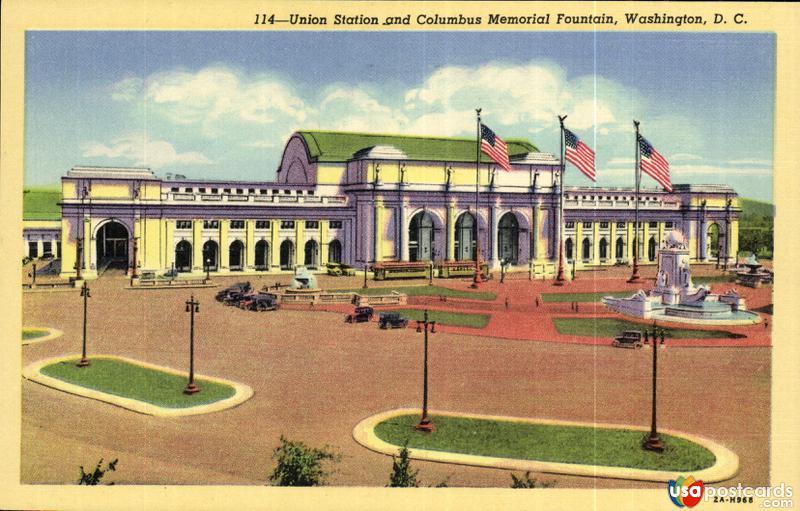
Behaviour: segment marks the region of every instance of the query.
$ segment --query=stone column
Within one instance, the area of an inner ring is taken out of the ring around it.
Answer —
[[[320,220],[319,225],[319,237],[320,241],[319,252],[319,259],[320,257],[319,266],[327,265],[329,255],[329,220]]]
[[[305,248],[304,237],[304,220],[295,220],[295,266],[302,266],[304,263]]]
[[[592,265],[600,265],[599,248],[600,241],[599,226],[599,222],[593,220],[592,229]]]
[[[446,259],[449,260],[455,260],[455,203],[450,200],[447,205],[447,236]]]
[[[383,222],[383,200],[381,196],[376,196],[374,203],[373,253],[373,259],[376,263],[382,260],[382,251],[384,227]]]
[[[254,236],[255,220],[246,220],[245,227],[245,259],[244,270],[253,270],[255,266],[255,240]]]
[[[576,219],[575,224],[575,242],[573,245],[573,257],[576,262],[576,267],[583,267],[583,222]],[[566,264],[566,250],[565,252],[565,266]]]
[[[634,249],[635,227],[635,222],[626,222],[626,258],[629,263],[632,263],[634,256]]]
[[[270,254],[269,269],[270,271],[274,270],[276,271],[280,269],[280,239],[279,234],[280,224],[280,220],[274,219],[270,221]]]
[[[491,216],[489,225],[491,230],[491,234],[490,238],[491,242],[490,246],[491,262],[491,267],[496,269],[499,265],[498,232],[498,208],[495,202],[491,207]]]
[[[698,229],[699,240],[700,246],[700,251],[698,259],[702,261],[706,261],[708,252],[707,245],[707,223],[704,218],[700,223]]]
[[[229,220],[225,219],[221,219],[219,222],[219,235],[220,265],[219,272],[229,272],[229,262],[230,250],[228,237],[229,229]]]
[[[169,219],[164,221],[164,252],[165,270],[171,270],[175,260],[175,250],[174,233],[176,224],[174,219]]]
[[[641,248],[640,257],[640,261],[650,262],[649,253],[649,240],[650,236],[649,225],[649,221],[642,223],[642,238],[640,246]]]
[[[409,261],[408,233],[407,222],[407,209],[404,194],[401,195],[399,210],[399,225],[400,253],[400,259],[403,261]]]
[[[616,221],[609,221],[609,236],[610,238],[608,246],[607,261],[611,261],[607,264],[611,264],[613,265],[616,261]]]
[[[202,252],[203,240],[202,236],[203,228],[203,220],[197,219],[192,220],[192,272],[200,272],[204,270],[203,251]]]
[[[84,273],[94,274],[96,271],[96,266],[93,267],[93,261],[96,261],[96,255],[97,251],[96,244],[96,240],[92,234],[91,219],[87,217],[84,221],[83,231],[84,235],[83,251],[84,267]]]

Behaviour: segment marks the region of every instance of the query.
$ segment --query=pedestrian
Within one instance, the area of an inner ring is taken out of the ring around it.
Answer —
[[[768,329],[769,323],[768,319],[766,318],[765,317],[764,324],[765,329]]]
[[[505,309],[508,310],[509,306],[509,300],[507,296],[505,298],[504,304],[505,302]]]
[[[575,311],[578,312],[579,310],[579,305],[577,301],[575,303]]]
[[[535,299],[535,305],[537,308],[541,305],[540,304],[538,296]]]

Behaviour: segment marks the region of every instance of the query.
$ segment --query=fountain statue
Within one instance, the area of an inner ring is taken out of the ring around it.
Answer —
[[[772,274],[766,270],[762,269],[762,265],[757,260],[755,254],[752,253],[746,260],[744,264],[749,270],[744,272],[744,270],[737,272],[737,283],[754,288],[758,288],[764,283],[768,283],[772,281]]]
[[[655,287],[648,292],[640,290],[629,298],[603,297],[603,303],[617,312],[645,319],[660,319],[679,322],[703,324],[746,324],[757,323],[761,320],[758,314],[746,310],[745,300],[733,289],[721,295],[712,294],[709,286],[703,285],[696,286],[692,283],[688,245],[682,232],[674,230],[667,234],[664,245],[658,252],[658,269]]]

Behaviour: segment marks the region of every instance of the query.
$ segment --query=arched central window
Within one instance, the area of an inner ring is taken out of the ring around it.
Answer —
[[[605,238],[601,238],[600,242],[599,243],[599,257],[602,261],[607,259],[608,247],[608,242]]]
[[[235,240],[230,244],[229,253],[229,266],[230,270],[235,271],[242,271],[244,264],[243,258],[244,254],[244,247],[243,243],[239,240]]]
[[[515,213],[507,213],[500,218],[498,226],[498,254],[500,259],[508,261],[511,264],[516,264],[518,260],[519,234],[519,225]]]
[[[210,271],[218,271],[219,248],[217,242],[213,240],[209,240],[204,243],[203,248],[203,259],[204,269],[206,268]]]
[[[185,240],[182,240],[177,243],[175,250],[175,269],[179,272],[190,272],[192,268],[192,247],[191,243]]]
[[[589,260],[591,256],[591,243],[588,237],[583,239],[582,244],[582,259],[585,260]]]
[[[648,260],[652,262],[653,261],[655,261],[656,257],[656,245],[657,245],[655,237],[650,237],[649,241],[648,242]]]
[[[281,269],[288,270],[292,269],[294,266],[294,245],[292,241],[288,240],[284,240],[281,244],[280,249],[280,263]]]
[[[342,246],[340,240],[334,240],[329,243],[328,250],[328,262],[337,263],[342,263]]]
[[[615,258],[619,261],[620,261],[624,259],[624,241],[622,237],[618,237],[615,244]]]
[[[304,266],[309,267],[315,268],[317,266],[318,256],[318,243],[314,240],[310,240],[305,243],[304,258]]]
[[[721,244],[722,236],[720,236],[720,226],[716,223],[711,223],[707,229],[707,250],[710,257],[715,259],[721,252]]]
[[[409,257],[410,261],[428,261],[433,259],[434,230],[433,219],[429,213],[422,211],[413,216],[409,226]]]
[[[476,256],[477,224],[474,216],[470,213],[466,212],[459,216],[455,226],[455,260],[474,260]]]
[[[270,248],[269,243],[265,240],[261,240],[256,243],[255,248],[255,266],[256,270],[263,271],[268,271],[270,267]]]
[[[569,260],[573,259],[573,255],[574,245],[572,238],[567,238],[565,242],[565,258]]]

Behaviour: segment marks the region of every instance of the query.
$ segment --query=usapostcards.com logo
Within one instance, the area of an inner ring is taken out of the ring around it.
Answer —
[[[687,507],[694,507],[702,499],[705,489],[702,480],[696,480],[691,476],[685,478],[681,476],[676,480],[670,480],[668,484],[668,493],[671,500],[674,504],[680,508]]]

